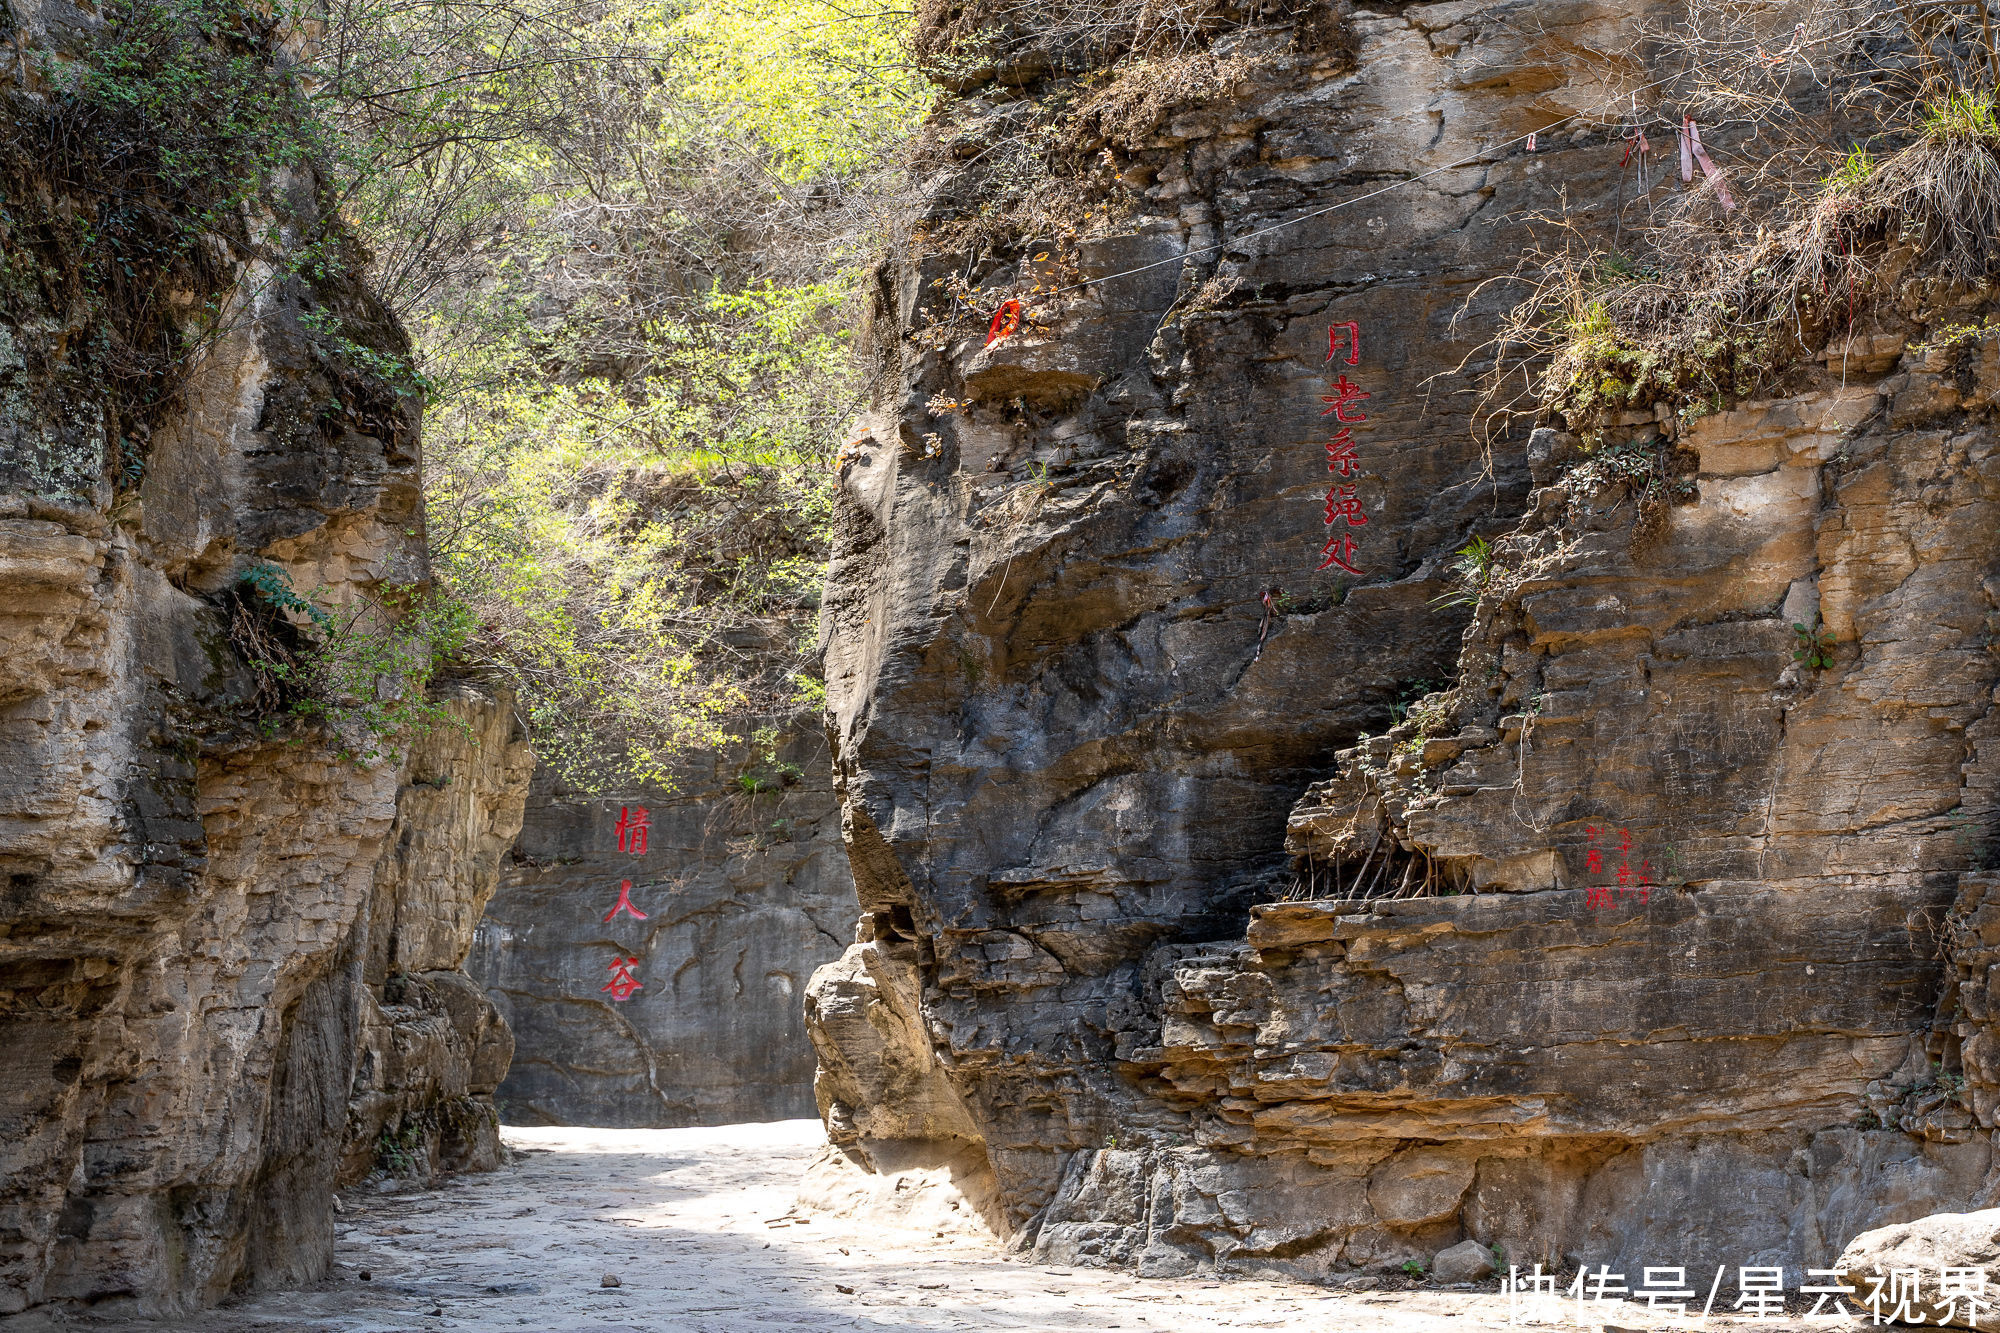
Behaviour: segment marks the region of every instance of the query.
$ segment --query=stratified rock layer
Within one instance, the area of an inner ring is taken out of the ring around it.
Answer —
[[[983,1150],[1004,1223],[1041,1256],[1171,1273],[1224,1264],[1307,1274],[1423,1260],[1471,1238],[1523,1263],[1787,1265],[1826,1266],[1859,1230],[1983,1200],[1992,1163],[1985,983],[1995,932],[1977,880],[1993,815],[1993,620],[2000,583],[2000,454],[1985,412],[2000,381],[1991,340],[1904,358],[1904,345],[1977,310],[1884,311],[1794,378],[1795,392],[1708,415],[1634,411],[1589,452],[1556,430],[1474,446],[1453,375],[1486,316],[1472,285],[1515,264],[1526,207],[1609,210],[1622,146],[1595,117],[1650,79],[1562,54],[1626,50],[1637,15],[1617,5],[1537,6],[1532,38],[1498,5],[1455,3],[1351,14],[1352,63],[1281,27],[1227,38],[1233,83],[1106,156],[1138,198],[1129,232],[1080,246],[1085,278],[1188,257],[1086,290],[1047,331],[923,351],[935,276],[972,271],[991,287],[1032,276],[959,254],[923,255],[883,273],[870,436],[848,465],[825,622],[830,705],[864,940],[810,988],[826,1123],[855,1169],[895,1170]],[[1360,580],[1312,572],[1324,534],[1323,368],[1362,386]],[[1447,556],[1474,532],[1498,538],[1491,588],[1475,609],[1433,608]],[[1247,233],[1438,167],[1412,185],[1270,235]],[[1356,738],[1456,676],[1458,688],[1373,741]],[[1327,366],[1330,324],[1360,325],[1359,362]],[[1794,658],[1817,615],[1834,639],[1828,666]],[[970,119],[1007,100],[991,88],[963,99]],[[1488,146],[1540,128],[1540,152]]]
[[[801,1024],[801,993],[808,977],[850,938],[854,901],[827,764],[825,739],[816,724],[781,725],[680,765],[673,790],[641,790],[595,799],[569,794],[540,779],[467,968],[505,1016],[515,1036],[515,1058],[498,1096],[504,1117],[517,1123],[668,1127],[780,1119],[812,1114],[813,1058]],[[619,814],[642,811],[650,821],[643,855],[619,851]],[[638,988],[621,1001],[608,992],[613,958],[635,958]],[[635,915],[616,910],[621,882],[629,880]]]

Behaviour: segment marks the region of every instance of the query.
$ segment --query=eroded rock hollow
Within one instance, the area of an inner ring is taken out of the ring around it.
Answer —
[[[1602,118],[1655,77],[1633,60],[1637,7],[1469,2],[1243,21],[1144,114],[1088,146],[1124,190],[1122,225],[990,250],[915,238],[877,274],[872,408],[847,462],[824,626],[836,771],[861,914],[857,943],[807,993],[834,1176],[948,1170],[996,1227],[1041,1257],[1173,1274],[1226,1265],[1313,1275],[1431,1258],[1470,1238],[1520,1263],[1826,1265],[1862,1229],[1989,1202],[1994,1065],[1985,980],[1996,935],[1983,868],[1993,814],[2000,470],[1988,409],[2000,380],[1993,337],[1906,352],[1960,314],[1947,296],[1875,308],[1775,396],[1702,413],[1630,411],[1587,445],[1558,426],[1478,441],[1468,376],[1503,296],[1474,290],[1529,248],[1523,217],[1565,199],[1581,225],[1609,224],[1623,145]],[[968,74],[939,142],[986,142],[1051,64],[1028,57]],[[1050,323],[1001,338],[951,319],[953,281],[991,296],[1077,284]],[[1448,560],[1476,534],[1492,539],[1507,589],[1451,605]],[[1352,422],[1360,522],[1329,527],[1333,423]],[[976,208],[984,180],[971,150],[927,179],[940,218]],[[1352,569],[1320,568],[1329,532]]]

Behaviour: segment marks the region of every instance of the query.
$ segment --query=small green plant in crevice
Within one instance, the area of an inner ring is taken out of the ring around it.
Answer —
[[[1393,725],[1400,724],[1410,716],[1411,708],[1431,694],[1443,687],[1443,683],[1429,678],[1408,678],[1398,683],[1396,694],[1388,706]]]
[[[750,746],[750,758],[745,770],[735,778],[735,785],[745,794],[756,796],[793,786],[804,778],[803,770],[797,765],[779,757],[779,749],[783,738],[776,726],[764,726],[742,738]]]
[[[1996,100],[1992,94],[1980,91],[1958,90],[1924,103],[1919,114],[1919,132],[1923,137],[1934,141],[1971,140],[1991,141],[2000,140],[2000,114],[1996,114]]]
[[[391,1175],[413,1175],[418,1167],[418,1153],[422,1146],[426,1135],[425,1127],[415,1118],[405,1119],[396,1130],[384,1125],[377,1138],[375,1160],[378,1169]]]
[[[1791,653],[1795,661],[1814,671],[1830,668],[1834,662],[1833,654],[1835,643],[1834,633],[1825,627],[1822,619],[1816,617],[1812,628],[1796,621],[1791,626],[1797,641]]]
[[[1400,1266],[1400,1271],[1407,1277],[1413,1280],[1421,1280],[1425,1274],[1425,1267],[1421,1261],[1412,1259],[1404,1261]]]
[[[289,573],[279,566],[266,562],[260,562],[247,567],[239,577],[240,583],[261,600],[280,613],[304,618],[316,627],[325,628],[333,623],[330,614],[296,592]]]
[[[1407,708],[1402,723],[1414,726],[1414,734],[1400,742],[1396,748],[1396,753],[1413,753],[1421,750],[1426,742],[1451,730],[1453,720],[1451,703],[1449,695],[1431,695]]]
[[[331,608],[296,591],[286,570],[260,562],[241,574],[232,639],[258,679],[256,699],[268,733],[275,734],[284,720],[320,728],[338,740],[341,759],[358,764],[400,760],[403,744],[442,726],[465,726],[444,704],[428,696],[429,683],[441,666],[466,644],[473,626],[464,605],[415,588],[387,588],[381,600]]]
[[[1858,146],[1851,150],[1838,167],[1825,178],[1826,193],[1835,194],[1862,186],[1873,176],[1876,168],[1876,160],[1866,148]]]
[[[1924,339],[1906,344],[1906,352],[1915,355],[1924,355],[1934,350],[1954,350],[1966,347],[1977,341],[1991,330],[1991,315],[1980,323],[1953,322],[1932,330]]]
[[[436,387],[430,379],[417,370],[409,356],[370,347],[352,337],[344,321],[332,312],[322,309],[308,309],[300,313],[299,322],[322,352],[330,354],[354,370],[375,378],[402,394],[428,396]]]
[[[1475,605],[1489,580],[1494,561],[1494,547],[1482,536],[1474,534],[1467,545],[1458,549],[1451,567],[1458,577],[1460,586],[1431,600],[1428,604],[1434,608]]]

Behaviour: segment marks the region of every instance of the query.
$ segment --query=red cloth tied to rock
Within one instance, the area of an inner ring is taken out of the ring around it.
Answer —
[[[1020,322],[1021,306],[1019,300],[1008,300],[1001,305],[996,312],[989,327],[989,333],[982,347],[988,347],[1018,331]]]

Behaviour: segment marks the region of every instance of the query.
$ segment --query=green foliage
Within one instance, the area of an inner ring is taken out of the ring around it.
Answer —
[[[251,592],[281,614],[303,618],[316,627],[324,629],[332,625],[332,617],[310,600],[299,595],[295,590],[289,573],[279,566],[260,561],[249,566],[239,575],[239,581]]]
[[[246,569],[238,585],[269,615],[239,614],[235,638],[252,668],[261,675],[272,710],[266,724],[275,733],[285,721],[310,726],[338,738],[341,758],[359,764],[399,760],[403,744],[438,727],[463,725],[426,692],[434,673],[464,646],[472,627],[469,610],[458,602],[414,589],[390,590],[383,600],[333,608],[296,591],[284,570],[265,562]]]
[[[1475,534],[1466,546],[1459,548],[1451,567],[1458,577],[1461,586],[1432,599],[1428,604],[1434,608],[1475,605],[1488,582],[1494,561],[1493,545],[1482,536]]]
[[[830,176],[854,176],[878,166],[884,144],[899,141],[928,102],[921,82],[904,58],[900,31],[889,23],[856,21],[852,11],[824,0],[707,0],[690,6],[669,28],[684,96],[716,113],[720,125],[747,143],[760,145],[760,157],[779,180],[790,183]]]
[[[1991,93],[1975,90],[1955,90],[1925,102],[1918,112],[1918,128],[1922,136],[1933,141],[2000,141],[2000,114],[1996,114],[1996,101]]]
[[[21,74],[0,87],[0,317],[15,333],[0,344],[0,461],[8,483],[62,498],[83,499],[103,480],[127,490],[143,479],[145,440],[175,404],[190,366],[224,326],[226,294],[240,279],[233,260],[260,249],[266,274],[284,276],[298,253],[326,239],[311,231],[313,211],[288,208],[293,196],[273,183],[289,175],[306,181],[324,143],[297,82],[277,59],[270,19],[235,0],[108,0],[98,20],[60,44],[17,53]]]
[[[1400,1266],[1400,1271],[1407,1277],[1414,1279],[1421,1279],[1425,1273],[1425,1267],[1421,1261],[1412,1259],[1404,1261]]]
[[[1389,710],[1393,724],[1400,724],[1410,716],[1412,707],[1447,683],[1425,678],[1408,678],[1397,683],[1395,694],[1389,706]]]
[[[1833,194],[1859,188],[1869,181],[1876,169],[1876,160],[1865,147],[1855,147],[1824,181],[1826,193]]]
[[[170,215],[184,245],[205,231],[232,232],[243,207],[260,202],[272,174],[284,168],[311,169],[322,159],[326,145],[316,120],[305,113],[301,90],[285,64],[273,57],[273,21],[235,0],[112,0],[94,47],[80,60],[64,61],[42,52],[40,73],[49,81],[55,112],[75,117],[95,142],[75,145],[76,166],[95,149],[114,160],[136,154],[154,185],[177,202]],[[115,212],[104,218],[110,229],[127,222],[130,216]],[[109,143],[110,134],[144,135],[143,141]]]
[[[843,339],[823,328],[842,292],[817,284],[806,291],[748,293],[711,303],[708,324],[661,331],[672,369],[620,387],[600,381],[546,382],[527,366],[446,398],[430,413],[428,520],[437,577],[478,616],[475,655],[501,666],[517,683],[543,759],[580,786],[634,777],[661,783],[677,750],[720,742],[733,715],[821,701],[824,687],[801,687],[809,661],[783,627],[816,610],[832,496],[831,439],[853,400]],[[810,300],[821,318],[805,321],[798,311]]]
[[[1791,627],[1797,641],[1792,653],[1794,660],[1815,671],[1830,668],[1834,663],[1835,636],[1817,617],[1812,627],[1795,622]]]
[[[45,63],[46,100],[9,98],[0,222],[0,299],[13,327],[36,327],[43,292],[73,288],[89,295],[91,337],[46,340],[88,353],[72,401],[29,402],[16,383],[53,382],[41,348],[0,341],[0,410],[9,420],[85,421],[75,440],[46,440],[8,477],[77,497],[108,476],[127,488],[144,478],[147,423],[170,407],[175,380],[231,317],[240,261],[254,253],[272,282],[346,280],[359,264],[416,336],[415,361],[304,300],[301,325],[335,380],[333,410],[352,405],[347,379],[427,396],[425,502],[437,592],[393,591],[385,606],[333,605],[263,565],[240,584],[236,635],[259,674],[267,715],[334,729],[361,760],[434,723],[422,687],[447,653],[512,679],[544,760],[578,787],[665,776],[676,751],[721,740],[744,714],[824,705],[813,632],[836,477],[829,460],[860,400],[844,328],[874,243],[874,207],[928,98],[900,53],[907,15],[856,15],[826,0],[684,0],[664,6],[529,0],[497,9],[478,0],[348,0],[271,12],[229,0],[110,0],[79,57]],[[103,382],[142,387],[100,421],[70,408],[97,405]]]
[[[582,790],[633,780],[667,783],[679,751],[721,743],[742,717],[824,705],[814,628],[836,478],[832,456],[861,401],[845,329],[872,243],[869,195],[923,106],[912,77],[894,67],[898,33],[892,18],[849,18],[829,4],[760,1],[578,16],[575,41],[607,62],[575,90],[591,132],[550,124],[498,153],[485,149],[441,267],[465,274],[425,289],[409,310],[425,377],[435,391],[426,424],[428,533],[439,586],[471,608],[477,623],[468,654],[514,681],[541,760]],[[388,239],[416,209],[408,198],[380,196],[375,216]]]
[[[393,1131],[387,1124],[380,1130],[376,1143],[375,1164],[378,1170],[391,1175],[412,1175],[418,1168],[418,1154],[424,1143],[427,1129],[416,1118],[409,1118]]]
[[[759,795],[783,789],[799,782],[804,776],[802,768],[779,757],[780,732],[775,726],[757,729],[748,739],[751,748],[750,769],[736,777],[737,786],[746,794]]]
[[[1923,339],[1906,345],[1906,350],[1915,355],[1922,355],[1934,350],[1950,350],[1967,348],[1991,331],[1993,318],[1989,315],[1979,323],[1951,322],[1934,329]]]

